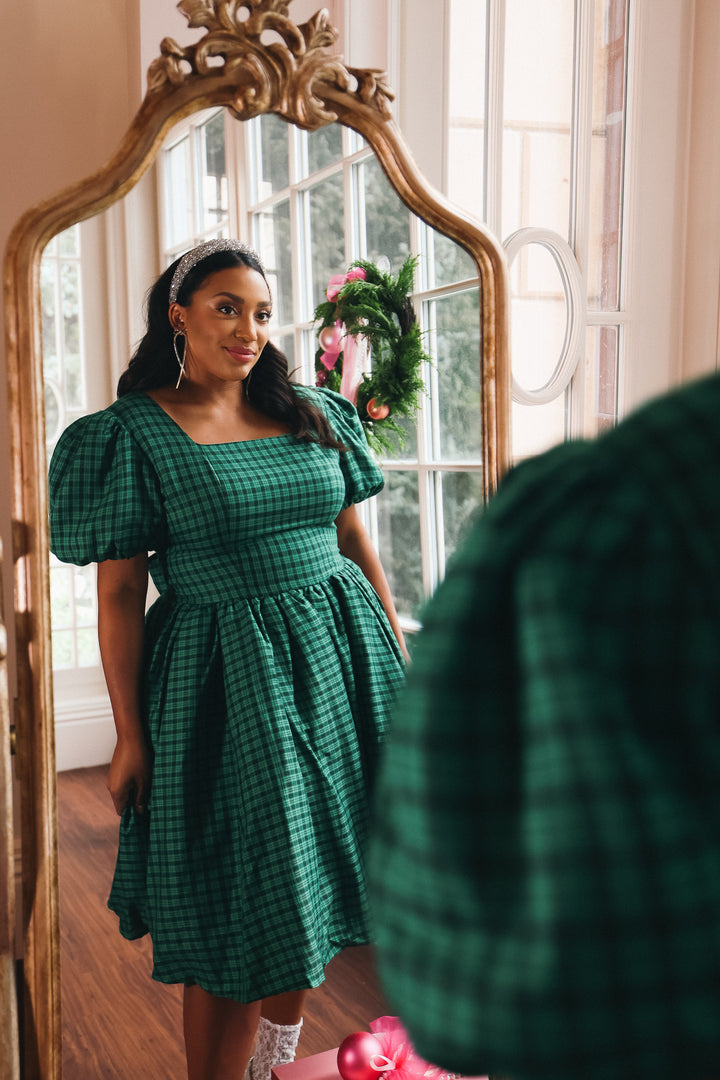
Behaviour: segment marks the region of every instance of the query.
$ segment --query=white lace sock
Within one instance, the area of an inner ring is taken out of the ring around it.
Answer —
[[[245,1080],[270,1080],[272,1066],[279,1064],[285,1064],[294,1060],[301,1029],[303,1023],[302,1018],[297,1024],[287,1025],[277,1025],[261,1016],[259,1023],[254,1054],[249,1063],[245,1073]]]

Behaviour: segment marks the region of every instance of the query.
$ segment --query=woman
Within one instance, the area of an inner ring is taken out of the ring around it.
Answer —
[[[149,295],[147,331],[120,382],[115,404],[72,425],[59,441],[50,469],[52,547],[58,558],[79,564],[98,561],[99,642],[118,738],[106,783],[121,819],[118,861],[109,903],[126,938],[152,934],[156,980],[184,983],[184,1032],[190,1080],[242,1077],[256,1040],[251,1080],[267,1080],[271,1064],[294,1057],[306,991],[323,981],[325,965],[343,946],[368,942],[363,856],[368,802],[387,714],[403,672],[405,648],[385,575],[353,505],[383,487],[353,406],[335,394],[291,385],[284,356],[269,342],[270,290],[257,253],[233,239],[203,243],[168,268]],[[161,595],[145,618],[148,567]]]

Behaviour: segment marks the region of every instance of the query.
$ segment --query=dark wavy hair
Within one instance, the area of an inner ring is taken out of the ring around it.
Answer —
[[[264,415],[288,425],[292,434],[299,439],[342,450],[344,446],[338,441],[322,411],[297,391],[291,381],[287,357],[268,340],[250,376],[243,383],[244,392],[249,402]],[[146,331],[118,382],[117,396],[165,386],[175,381],[178,368],[173,346],[173,330],[168,316],[170,287],[179,259],[169,266],[150,289],[146,299]],[[182,306],[188,306],[193,295],[209,276],[217,271],[237,266],[245,266],[259,273],[267,280],[263,267],[251,253],[231,250],[212,253],[192,267],[182,282],[176,300]]]

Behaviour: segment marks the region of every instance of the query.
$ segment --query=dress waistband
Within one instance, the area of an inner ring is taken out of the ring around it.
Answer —
[[[235,599],[270,596],[319,583],[340,570],[346,563],[337,546],[337,533],[334,527],[324,528],[304,528],[273,534],[224,552],[201,553],[196,550],[171,550],[164,559],[153,557],[150,567],[154,583],[161,594],[171,590],[176,602],[194,604],[231,602]]]

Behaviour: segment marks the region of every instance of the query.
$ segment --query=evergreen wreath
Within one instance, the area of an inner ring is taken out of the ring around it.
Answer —
[[[393,450],[393,445],[388,437],[391,431],[396,433],[402,446],[405,432],[396,422],[396,417],[413,416],[417,410],[419,396],[425,389],[421,376],[422,362],[430,359],[423,350],[420,331],[412,305],[411,296],[417,257],[409,256],[396,276],[381,271],[371,262],[359,259],[354,261],[346,274],[331,278],[327,292],[328,300],[317,305],[313,320],[320,323],[318,334],[320,343],[315,356],[316,385],[342,393],[355,403],[370,445],[377,450]],[[348,379],[343,380],[343,364],[347,341],[360,335],[365,338],[371,350],[371,372],[360,377],[348,391]]]

